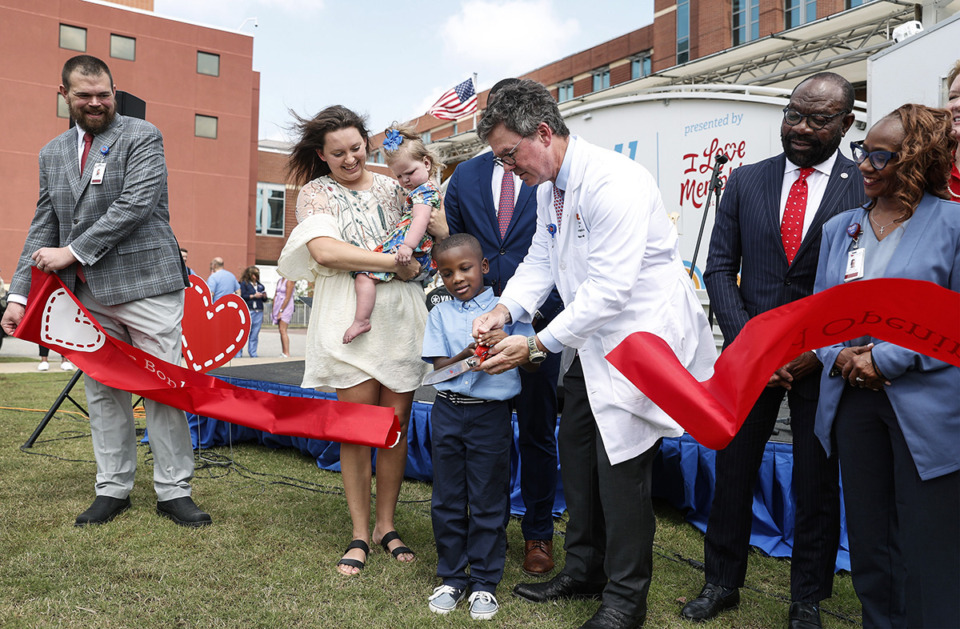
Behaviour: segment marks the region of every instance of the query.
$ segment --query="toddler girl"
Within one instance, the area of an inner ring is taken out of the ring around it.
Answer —
[[[387,164],[405,189],[409,191],[405,203],[405,213],[394,230],[375,251],[395,253],[398,262],[405,265],[413,257],[423,265],[429,267],[433,265],[430,253],[434,242],[426,230],[433,210],[441,208],[441,194],[435,180],[443,165],[411,129],[395,125],[387,130],[383,145]],[[351,343],[356,337],[371,330],[370,318],[376,301],[376,283],[393,279],[394,273],[378,272],[356,272],[354,276],[357,301],[354,321],[343,336],[343,344]]]

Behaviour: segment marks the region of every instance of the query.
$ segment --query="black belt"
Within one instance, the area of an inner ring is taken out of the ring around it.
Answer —
[[[446,391],[438,391],[436,396],[442,398],[455,405],[473,405],[491,402],[493,400],[488,400]]]

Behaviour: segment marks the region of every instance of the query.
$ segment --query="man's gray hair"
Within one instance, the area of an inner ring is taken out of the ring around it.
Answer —
[[[506,129],[525,137],[533,136],[542,121],[549,126],[555,135],[563,137],[569,136],[569,131],[562,118],[556,101],[544,86],[532,80],[525,79],[502,87],[488,101],[487,106],[478,125],[477,131],[481,140],[486,142],[489,134],[498,124],[503,124]]]

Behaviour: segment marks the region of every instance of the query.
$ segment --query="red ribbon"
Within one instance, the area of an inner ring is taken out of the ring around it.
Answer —
[[[773,373],[805,351],[832,345],[863,336],[871,336],[960,367],[960,294],[929,282],[903,279],[876,279],[841,285],[763,313],[749,320],[735,340],[722,353],[715,365],[713,377],[701,384],[680,364],[671,348],[657,335],[637,331],[606,355],[607,360],[701,444],[714,449],[725,448],[737,432]]]
[[[108,386],[127,391],[185,411],[276,434],[363,445],[381,448],[396,446],[400,437],[399,423],[392,408],[328,400],[281,396],[234,386],[210,376],[198,373],[158,359],[143,351],[107,335],[90,314],[63,285],[58,276],[34,270],[26,314],[14,333],[16,337],[51,347],[65,356],[87,375]]]

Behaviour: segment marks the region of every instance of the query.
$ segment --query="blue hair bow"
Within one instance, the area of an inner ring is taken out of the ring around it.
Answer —
[[[385,139],[383,143],[383,148],[388,152],[392,152],[398,149],[403,141],[403,137],[399,131],[395,129],[391,129],[386,132]]]

